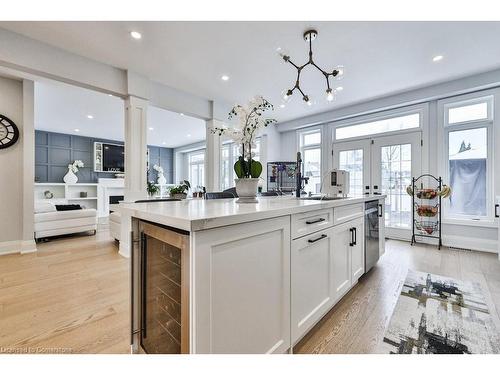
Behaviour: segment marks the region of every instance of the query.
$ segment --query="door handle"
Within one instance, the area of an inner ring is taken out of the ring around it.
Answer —
[[[498,217],[496,218],[500,217],[499,212],[498,214],[498,209],[500,206],[499,204],[495,204],[495,217]]]
[[[354,244],[353,243],[353,229],[355,228],[349,228],[350,234],[350,241],[349,245],[351,248]]]
[[[142,266],[141,275],[141,335],[142,339],[145,339],[147,336],[146,328],[147,323],[146,312],[147,307],[146,284],[147,260],[147,242],[145,234],[142,231],[141,236],[141,268]]]
[[[357,243],[357,228],[356,227],[352,228],[353,230],[354,239],[353,241],[353,245],[356,245]]]
[[[379,208],[378,217],[382,217],[383,215],[383,209],[382,204],[379,204],[378,207]]]
[[[322,234],[322,235],[314,239],[308,239],[309,244],[310,243],[313,243],[328,237],[326,234]]]
[[[130,240],[131,262],[131,270],[130,281],[131,285],[130,286],[130,294],[131,302],[130,300],[131,317],[130,340],[130,345],[134,345],[134,312],[135,308],[134,303],[134,289],[135,285],[134,278],[134,250],[133,231],[131,231],[130,236]]]
[[[313,224],[325,221],[327,219],[323,218],[318,218],[318,219],[307,221],[306,220],[306,224]]]

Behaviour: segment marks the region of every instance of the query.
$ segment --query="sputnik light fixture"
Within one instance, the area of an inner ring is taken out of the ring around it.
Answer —
[[[337,66],[332,72],[328,72],[320,68],[313,60],[312,41],[317,37],[318,33],[316,30],[311,29],[306,31],[303,35],[304,40],[309,43],[309,59],[304,65],[298,65],[293,62],[288,54],[284,53],[281,49],[278,49],[278,53],[285,62],[290,64],[296,68],[297,72],[297,78],[294,86],[290,89],[283,91],[283,99],[286,103],[290,98],[295,90],[300,92],[305,103],[311,106],[312,102],[309,96],[303,92],[300,86],[300,78],[302,70],[306,67],[310,65],[316,68],[322,73],[326,80],[326,97],[327,101],[334,101],[337,90],[332,88],[330,85],[330,76],[334,79],[341,79],[344,74],[344,70],[343,66]]]

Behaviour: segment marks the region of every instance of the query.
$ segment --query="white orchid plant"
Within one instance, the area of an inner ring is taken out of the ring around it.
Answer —
[[[68,165],[68,169],[72,171],[73,173],[77,173],[79,170],[79,168],[83,168],[84,167],[84,163],[80,160],[75,160],[73,163]]]
[[[239,121],[237,124],[231,127],[215,127],[211,129],[212,133],[220,136],[226,135],[236,143],[240,144],[240,155],[234,166],[234,170],[238,178],[258,178],[262,172],[262,165],[259,161],[253,160],[254,154],[251,150],[256,148],[255,141],[261,130],[269,125],[277,122],[275,119],[262,117],[263,113],[269,110],[274,110],[273,105],[261,96],[256,96],[248,102],[247,106],[235,105],[230,112],[228,118],[231,120],[235,118]]]
[[[159,173],[159,174],[163,174],[164,173],[164,169],[160,166],[156,164],[153,167],[153,169]]]

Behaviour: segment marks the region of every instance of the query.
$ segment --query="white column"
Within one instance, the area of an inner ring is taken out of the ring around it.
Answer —
[[[223,122],[213,119],[206,122],[206,142],[205,165],[205,185],[208,192],[220,191],[220,171],[221,165],[220,161],[221,137],[217,134],[212,134],[211,129],[222,126]]]
[[[129,96],[125,102],[126,112],[125,119],[125,187],[124,191],[125,199],[128,202],[147,198],[147,192],[146,188],[147,180],[147,113],[148,101],[134,96]]]
[[[21,137],[23,153],[22,193],[23,198],[22,205],[22,234],[21,253],[37,251],[34,239],[34,167],[35,163],[34,156],[35,149],[34,116],[34,82],[29,80],[23,80],[23,116],[22,133]]]

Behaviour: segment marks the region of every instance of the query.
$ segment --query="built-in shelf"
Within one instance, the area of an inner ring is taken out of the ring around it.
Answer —
[[[63,204],[79,203],[86,208],[91,208],[98,209],[98,183],[78,183],[74,184],[56,183],[34,183],[34,196],[35,200],[46,201]],[[45,191],[49,191],[53,194],[53,198],[45,198]],[[87,193],[87,197],[80,197],[81,192]]]

